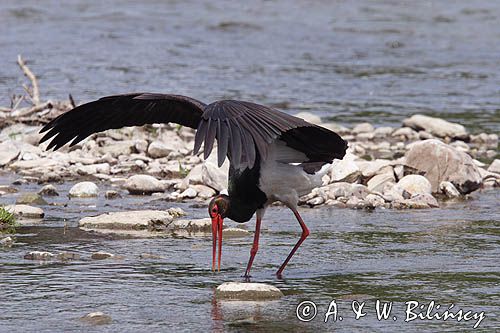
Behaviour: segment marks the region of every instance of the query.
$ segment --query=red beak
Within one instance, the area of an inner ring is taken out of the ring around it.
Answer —
[[[218,245],[218,263],[217,270],[220,271],[221,260],[222,240],[222,236],[223,220],[219,214],[218,214],[213,217],[212,218],[212,223],[213,245],[213,250],[212,271],[216,272],[215,271],[216,251],[217,244],[217,240],[219,240]]]

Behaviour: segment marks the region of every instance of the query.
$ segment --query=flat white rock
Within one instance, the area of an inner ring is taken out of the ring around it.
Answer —
[[[260,283],[227,282],[226,282],[217,287],[216,292],[217,298],[224,299],[245,301],[246,300],[250,301],[261,300],[269,300],[278,299],[284,296],[282,292],[277,288],[271,285]]]

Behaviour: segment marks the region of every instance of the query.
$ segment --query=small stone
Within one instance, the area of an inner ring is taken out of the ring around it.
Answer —
[[[163,257],[158,255],[156,255],[149,253],[143,253],[139,255],[139,258],[144,259],[163,259]]]
[[[16,200],[16,204],[29,204],[42,205],[46,205],[48,204],[39,194],[35,193],[24,193],[19,196]]]
[[[183,199],[187,198],[191,199],[196,197],[197,195],[197,191],[193,188],[191,187],[185,190],[180,194],[180,198]]]
[[[418,138],[418,133],[412,129],[408,127],[403,127],[394,131],[391,135],[393,137],[400,137],[406,140],[414,140]]]
[[[57,259],[63,261],[75,260],[79,260],[80,259],[80,255],[76,253],[70,252],[62,252],[57,254]]]
[[[111,190],[107,190],[105,193],[105,198],[108,199],[115,199],[123,197],[117,191]]]
[[[447,181],[444,181],[440,183],[439,188],[440,192],[444,194],[449,198],[456,198],[461,196],[460,193],[452,183]]]
[[[114,258],[115,256],[114,254],[106,252],[99,251],[91,254],[91,259],[96,260],[102,260],[110,258]]]
[[[59,194],[54,186],[50,184],[43,186],[38,193],[39,194],[43,196],[58,196]]]
[[[44,216],[44,211],[40,208],[22,204],[18,205],[9,205],[4,208],[11,213],[13,213],[15,216],[20,218],[35,219],[43,218]]]
[[[389,173],[385,173],[376,175],[371,178],[367,183],[368,190],[372,191],[372,192],[376,191],[377,192],[382,192],[387,184],[394,183],[396,181],[393,173],[391,172]]]
[[[81,321],[92,325],[102,325],[111,324],[112,322],[112,318],[108,315],[107,315],[102,312],[92,312],[80,318]]]
[[[418,194],[411,197],[408,201],[411,203],[419,203],[417,204],[423,203],[427,204],[427,205],[432,208],[436,208],[440,207],[436,199],[429,193],[421,193],[423,194]]]
[[[215,295],[219,299],[249,301],[269,300],[273,300],[278,299],[284,296],[282,292],[277,288],[268,284],[258,283],[225,282],[221,285],[217,287]]]
[[[31,251],[24,255],[24,259],[29,260],[37,260],[44,261],[53,259],[56,256],[52,253],[43,251]]]
[[[308,205],[312,207],[320,205],[324,203],[325,201],[325,199],[323,197],[319,196],[320,197],[315,197],[311,199],[306,202]]]
[[[169,225],[169,229],[174,230],[184,230],[188,232],[212,232],[212,222],[210,218],[203,218],[201,219],[183,219],[175,220]]]
[[[391,135],[394,130],[392,127],[379,127],[375,129],[374,132],[375,137],[380,138],[386,137]]]
[[[442,138],[449,137],[457,139],[468,139],[469,136],[464,126],[454,123],[449,122],[443,119],[442,119],[418,114],[412,116],[408,118],[403,121],[404,126],[410,127],[416,130],[424,130],[438,137]]]
[[[92,182],[84,181],[86,182],[81,182],[76,184],[70,189],[69,194],[70,197],[86,198],[97,197],[98,195],[98,189],[97,185]]]
[[[423,194],[432,194],[432,186],[430,182],[425,177],[418,175],[407,175],[400,180],[397,185],[404,190],[410,193],[410,195]]]
[[[495,159],[488,168],[487,171],[495,173],[500,174],[500,159]]]
[[[357,125],[352,129],[352,133],[355,134],[363,133],[372,132],[376,129],[374,127],[372,124],[365,122],[367,123],[361,123]]]
[[[322,121],[320,117],[312,113],[308,112],[300,112],[296,114],[295,113],[295,117],[301,118],[308,122],[312,124],[321,125],[322,123]]]
[[[223,229],[223,237],[226,238],[233,238],[246,237],[251,235],[251,232],[248,231],[240,228],[230,227]]]
[[[147,152],[150,157],[155,158],[160,158],[168,156],[172,151],[172,149],[163,143],[158,141],[153,141],[149,146]]]
[[[355,156],[346,156],[348,157],[341,160],[334,160],[330,169],[330,182],[345,182],[352,183],[357,181],[360,177],[361,173],[359,168],[353,160]]]
[[[13,245],[14,241],[10,236],[6,236],[8,237],[0,238],[0,246],[7,247],[11,247]]]
[[[372,207],[380,207],[384,205],[385,203],[385,201],[381,196],[373,194],[368,194],[365,199],[366,202]]]
[[[215,190],[207,186],[199,184],[195,185],[190,186],[198,192],[197,196],[200,198],[203,199],[213,198],[211,197],[215,196],[216,192]]]
[[[141,195],[149,195],[155,192],[165,192],[165,186],[159,180],[152,176],[148,175],[134,175],[127,179],[123,187],[128,190],[130,194]]]

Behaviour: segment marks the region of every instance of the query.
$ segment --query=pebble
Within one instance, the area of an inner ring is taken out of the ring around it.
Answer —
[[[81,321],[92,325],[104,325],[111,324],[113,320],[112,320],[111,316],[107,315],[102,312],[92,312],[80,318]]]

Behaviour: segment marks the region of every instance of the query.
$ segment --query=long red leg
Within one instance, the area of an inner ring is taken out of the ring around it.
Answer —
[[[276,274],[278,278],[281,278],[283,270],[284,270],[289,261],[295,253],[302,243],[307,237],[310,233],[307,227],[296,209],[292,208],[291,208],[300,225],[302,229],[302,233],[300,238],[286,259],[280,267]]]
[[[253,244],[250,252],[250,256],[246,270],[244,275],[245,279],[250,277],[250,270],[253,263],[254,258],[258,250],[258,246],[260,231],[261,222],[261,218],[260,214],[257,214],[256,225]]]

